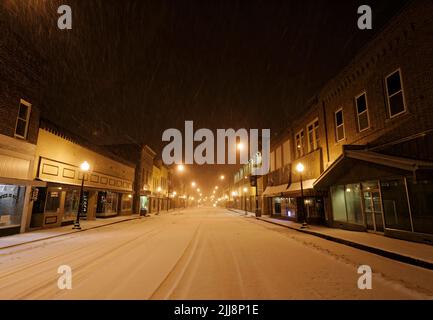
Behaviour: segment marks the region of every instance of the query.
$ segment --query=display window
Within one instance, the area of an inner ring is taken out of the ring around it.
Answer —
[[[25,187],[21,186],[11,185],[0,185],[0,228],[20,226],[21,225],[21,221],[23,209],[25,193]]]

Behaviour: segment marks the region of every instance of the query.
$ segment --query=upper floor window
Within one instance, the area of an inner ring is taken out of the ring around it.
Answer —
[[[21,99],[20,101],[17,119],[15,131],[15,136],[23,139],[27,139],[28,129],[31,111],[31,104]]]
[[[308,130],[308,151],[311,152],[315,150],[319,147],[319,123],[318,119],[317,119],[310,124],[309,124],[307,128]]]
[[[389,114],[391,118],[406,112],[406,109],[404,93],[401,74],[400,68],[386,77],[386,86],[388,102]]]
[[[298,132],[295,137],[296,145],[296,156],[297,158],[301,157],[305,155],[305,143],[304,134],[304,130],[302,130]]]
[[[370,126],[369,120],[368,107],[366,94],[365,92],[355,98],[356,107],[358,124],[358,128],[359,132],[361,132],[369,128]]]
[[[343,113],[343,109],[340,109],[335,112],[335,129],[336,141],[338,142],[344,139],[345,137],[344,120]]]

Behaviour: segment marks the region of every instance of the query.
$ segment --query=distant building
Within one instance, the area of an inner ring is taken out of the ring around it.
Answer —
[[[143,215],[149,212],[150,198],[152,194],[154,161],[156,154],[148,145],[130,144],[123,144],[121,145],[112,145],[105,147],[111,152],[122,158],[135,164],[135,176],[134,191],[133,212],[136,214],[141,214]]]
[[[172,203],[170,199],[170,194],[173,190],[170,190],[171,183],[170,182],[170,177],[169,170],[163,163],[161,159],[156,159],[153,164],[152,179],[152,183],[150,187],[149,208],[149,213],[158,213],[163,210],[167,210],[171,208]]]

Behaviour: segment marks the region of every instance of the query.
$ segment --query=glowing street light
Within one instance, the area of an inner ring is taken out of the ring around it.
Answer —
[[[220,180],[224,180],[225,178],[224,174],[223,176],[222,174],[220,177]]]
[[[301,174],[304,172],[305,168],[303,164],[302,163],[298,163],[296,167],[297,172],[299,172]]]
[[[196,191],[199,193],[201,192],[201,189],[199,188],[198,187]]]
[[[237,144],[237,148],[240,152],[241,151],[244,149],[244,144],[240,142]]]
[[[80,166],[80,170],[83,172],[88,172],[90,168],[90,166],[88,162],[86,161],[84,161]]]
[[[193,181],[191,184],[191,185],[194,189],[196,186],[196,182]]]
[[[182,173],[183,172],[185,171],[185,166],[183,164],[179,164],[177,167],[177,171]]]
[[[83,210],[83,200],[84,187],[85,173],[89,171],[90,170],[90,166],[88,162],[86,161],[85,161],[80,165],[80,169],[82,173],[82,180],[80,192],[79,204],[79,208],[77,214],[76,221],[75,221],[73,229],[80,230],[81,230],[80,221],[80,215],[82,214]]]

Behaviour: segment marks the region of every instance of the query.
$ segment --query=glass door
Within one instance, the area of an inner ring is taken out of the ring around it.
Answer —
[[[382,214],[381,197],[379,189],[371,185],[366,187],[363,186],[363,206],[367,229],[382,232],[384,231]]]

